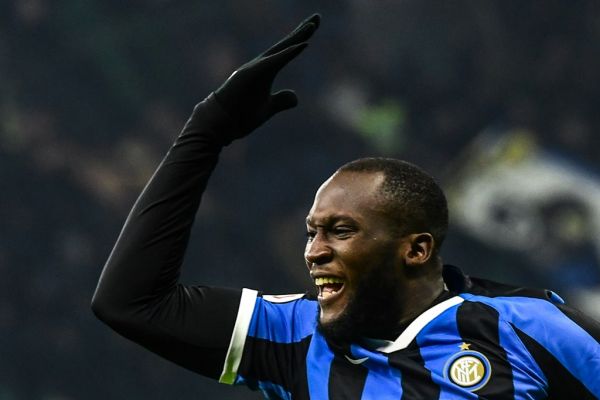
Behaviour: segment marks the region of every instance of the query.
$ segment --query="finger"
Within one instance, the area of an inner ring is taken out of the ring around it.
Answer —
[[[320,24],[321,15],[317,13],[314,13],[299,24],[299,25],[296,29],[300,28],[301,26],[305,24],[312,23],[316,25],[317,27],[318,28]]]
[[[320,26],[321,15],[317,13],[315,13],[307,19],[307,23],[308,22],[315,24],[317,28]]]
[[[269,71],[273,76],[293,59],[299,55],[308,45],[308,43],[301,43],[299,44],[285,48],[285,49],[277,53],[264,58],[260,59],[257,63],[258,68],[264,71]]]
[[[310,38],[316,30],[316,25],[309,23],[300,28],[299,30],[295,31],[281,41],[270,48],[262,54],[262,57],[266,57],[279,52],[291,46],[304,42]]]
[[[285,89],[287,90],[282,90],[275,93],[271,96],[269,107],[269,112],[270,116],[271,116],[281,111],[289,109],[297,106],[298,102],[297,96],[293,90]]]
[[[290,34],[263,53],[262,56],[268,56],[277,53],[290,46],[307,41],[314,33],[320,25],[320,14],[314,14],[305,20],[295,29]]]

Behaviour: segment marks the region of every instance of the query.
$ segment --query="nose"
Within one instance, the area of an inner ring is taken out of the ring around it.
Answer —
[[[328,244],[322,232],[318,232],[312,239],[313,240],[308,241],[305,250],[305,258],[307,265],[310,269],[311,265],[319,265],[324,264],[330,261],[332,257],[333,252],[331,248]]]

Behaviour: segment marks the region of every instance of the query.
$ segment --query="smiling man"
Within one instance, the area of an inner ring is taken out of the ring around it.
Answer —
[[[398,336],[406,322],[417,315],[436,299],[445,296],[441,271],[441,262],[437,251],[443,240],[448,224],[447,204],[444,195],[432,178],[413,165],[398,160],[372,158],[357,160],[341,167],[318,191],[306,221],[308,236],[305,257],[308,269],[317,286],[320,309],[319,328],[326,337],[352,343],[362,337],[393,338]]]
[[[306,266],[317,288],[317,298],[307,295],[267,296],[253,290],[181,285],[178,280],[193,221],[203,192],[223,147],[253,131],[273,115],[296,105],[297,99],[290,89],[272,93],[270,88],[278,71],[302,52],[321,21],[315,14],[277,44],[236,71],[218,90],[196,106],[189,120],[137,201],[102,272],[92,304],[94,312],[114,330],[167,359],[200,374],[228,384],[244,384],[272,399],[501,399],[592,398],[600,396],[600,329],[597,323],[564,305],[558,296],[550,291],[516,288],[466,276],[457,267],[443,266],[439,252],[448,224],[446,200],[440,188],[430,176],[412,164],[393,159],[369,158],[353,161],[341,167],[319,189],[306,220],[308,238],[305,253]]]

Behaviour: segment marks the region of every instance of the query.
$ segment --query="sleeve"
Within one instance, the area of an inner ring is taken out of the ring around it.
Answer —
[[[244,289],[236,322],[220,382],[228,384],[246,385],[252,389],[261,391],[269,398],[289,398],[295,379],[294,372],[304,370],[304,363],[310,340],[315,329],[318,313],[317,302],[307,298],[305,294],[274,296],[259,296],[254,292]]]
[[[549,398],[564,398],[593,399],[600,398],[600,331],[600,324],[591,318],[568,306],[559,302],[554,304],[548,301],[539,301],[535,310],[536,316],[528,321],[526,318],[514,326],[516,333],[542,371],[545,378]]]
[[[196,106],[189,120],[134,205],[101,274],[92,302],[93,312],[117,332],[163,357],[191,370],[215,379],[219,379],[235,322],[242,290],[182,285],[178,281],[194,218],[209,177],[216,164],[228,130],[234,129],[229,119],[212,95]]]

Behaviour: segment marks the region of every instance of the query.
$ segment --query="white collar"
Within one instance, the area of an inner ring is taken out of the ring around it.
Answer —
[[[465,301],[461,296],[454,296],[433,306],[425,311],[409,324],[409,325],[398,337],[395,341],[382,340],[376,339],[366,339],[367,346],[371,347],[371,345],[377,349],[375,350],[385,353],[391,353],[406,348],[414,339],[421,330],[430,322],[446,310]]]

